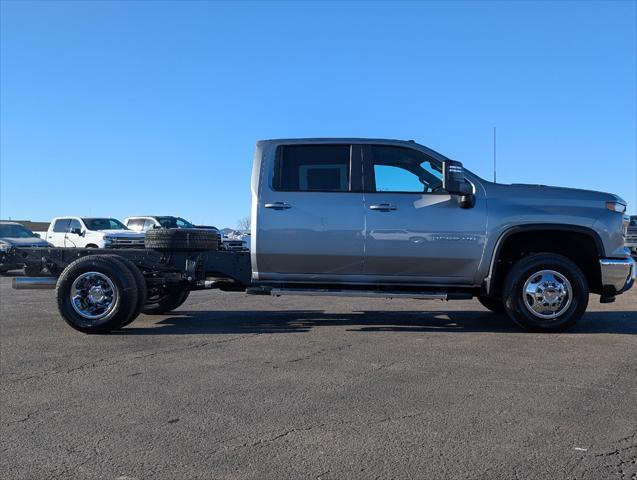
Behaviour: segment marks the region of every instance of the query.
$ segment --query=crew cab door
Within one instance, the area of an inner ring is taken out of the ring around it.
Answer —
[[[254,227],[253,278],[260,280],[269,280],[311,282],[324,282],[345,280],[349,276],[361,274],[364,244],[364,222],[363,195],[361,189],[361,146],[348,144],[320,144],[296,144],[272,146],[263,153],[259,193],[256,199],[256,219]]]
[[[456,197],[445,192],[442,187],[442,166],[440,161],[419,150],[401,146],[385,145],[366,145],[363,150],[363,175],[365,179],[365,201],[366,223],[364,274],[372,277],[375,281],[441,284],[472,284],[481,260],[485,242],[486,220],[486,204],[481,192],[477,192],[474,208],[461,208]]]
[[[50,243],[56,247],[65,247],[65,239],[68,228],[71,219],[57,219],[50,227],[48,231],[47,230],[46,240]]]

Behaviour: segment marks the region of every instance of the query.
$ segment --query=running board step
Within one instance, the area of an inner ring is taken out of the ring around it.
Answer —
[[[385,291],[363,290],[316,289],[296,289],[272,288],[269,295],[276,296],[292,295],[301,296],[327,296],[350,297],[394,298],[423,299],[448,300],[453,294],[430,292]],[[471,299],[471,294],[466,297]]]

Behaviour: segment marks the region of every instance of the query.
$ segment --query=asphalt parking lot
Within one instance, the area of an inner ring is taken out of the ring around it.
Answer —
[[[570,333],[553,335],[522,333],[505,318],[488,313],[475,301],[451,302],[296,297],[274,298],[222,292],[196,292],[174,315],[142,317],[120,333],[90,337],[68,328],[58,316],[52,291],[12,291],[9,278],[0,278],[2,411],[0,443],[3,479],[343,479],[347,478],[486,479],[637,479],[637,288],[619,298],[615,304],[600,305],[594,296],[587,315]]]

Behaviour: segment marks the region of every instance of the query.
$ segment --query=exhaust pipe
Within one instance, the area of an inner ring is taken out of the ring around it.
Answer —
[[[14,277],[12,283],[12,288],[17,290],[26,289],[54,289],[56,286],[57,278],[51,277]]]

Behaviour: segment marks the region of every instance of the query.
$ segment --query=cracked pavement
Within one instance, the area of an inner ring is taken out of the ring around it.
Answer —
[[[488,312],[476,301],[453,302],[307,297],[274,298],[222,292],[195,292],[180,309],[166,316],[142,316],[122,332],[91,337],[72,330],[59,318],[52,291],[11,291],[9,277],[0,280],[0,360],[1,388],[0,477],[4,479],[346,479],[637,479],[637,288],[622,296],[613,304],[601,305],[593,295],[586,317],[567,334],[549,335],[523,333],[505,318]]]

